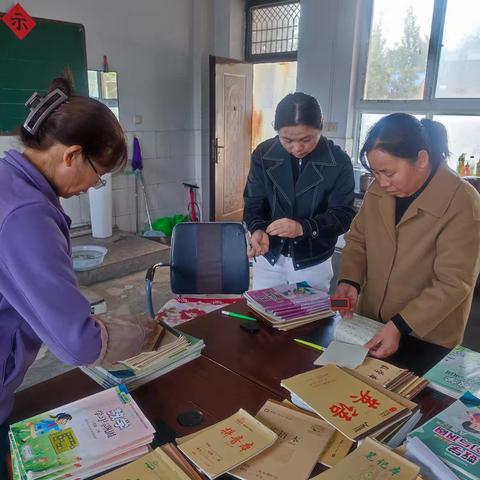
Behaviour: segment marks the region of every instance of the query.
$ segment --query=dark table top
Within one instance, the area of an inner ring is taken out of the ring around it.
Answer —
[[[218,310],[179,326],[186,333],[204,339],[206,346],[203,352],[205,356],[278,395],[285,398],[289,396],[288,392],[279,385],[282,380],[314,368],[313,362],[319,356],[320,352],[304,347],[294,342],[294,338],[305,339],[322,346],[328,346],[332,339],[336,321],[334,318],[324,319],[314,323],[285,332],[276,331],[267,325],[259,322],[260,330],[256,333],[248,333],[240,328],[241,320],[223,315]],[[418,375],[422,375],[448,353],[449,349],[428,343],[413,337],[408,337],[403,341],[397,354],[386,360],[396,365],[409,369]],[[425,420],[450,404],[452,400],[444,395],[427,388],[413,400],[419,403]],[[251,316],[255,316],[243,300],[229,306],[225,309]]]

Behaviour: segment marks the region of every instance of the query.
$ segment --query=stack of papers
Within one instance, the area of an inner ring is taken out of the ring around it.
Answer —
[[[82,371],[106,389],[117,385],[124,384],[132,390],[174,369],[199,357],[204,346],[203,340],[181,333],[170,327],[164,334],[158,347],[153,352],[145,352],[124,361],[118,362],[108,368],[100,367],[81,367]]]
[[[266,322],[274,328],[279,330],[284,331],[334,315],[330,308],[330,302],[328,294],[312,286],[306,282],[297,282],[299,283],[286,284],[275,287],[257,290],[252,290],[245,293],[244,296],[249,307],[253,310]]]
[[[149,451],[147,446],[153,439],[154,429],[123,385],[119,386],[16,423],[10,426],[9,434],[15,480],[38,480],[84,479],[135,459]]]
[[[437,364],[424,375],[424,379],[430,382],[430,386],[434,389],[454,398],[458,398],[462,396],[464,392],[469,391],[476,396],[480,396],[480,353],[458,345]]]

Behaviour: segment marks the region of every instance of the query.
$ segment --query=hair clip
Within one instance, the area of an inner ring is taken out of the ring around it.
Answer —
[[[68,96],[61,90],[57,88],[52,91],[45,96],[41,96],[38,92],[33,93],[32,95],[25,104],[30,111],[22,127],[32,135],[35,135],[42,123],[50,114],[53,111],[60,105],[68,100]]]

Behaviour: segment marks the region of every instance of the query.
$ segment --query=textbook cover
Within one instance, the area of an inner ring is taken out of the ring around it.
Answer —
[[[474,351],[460,345],[458,345],[430,370],[423,377],[429,381],[432,388],[454,398],[459,398],[464,392],[468,391],[480,398],[480,353]]]
[[[433,418],[409,434],[408,438],[418,437],[430,450],[455,471],[468,478],[475,479],[480,478],[480,399],[467,392],[467,393]]]
[[[300,374],[282,381],[281,385],[291,393],[293,404],[297,398],[312,410],[351,440],[356,441],[411,415],[411,409],[406,405],[416,405],[399,398],[396,402],[395,395],[380,387],[374,387],[367,383],[367,379],[362,380],[334,365],[327,365],[320,368]]]
[[[136,451],[140,454],[145,453],[143,447],[153,440],[154,429],[123,385],[96,394],[11,425],[9,432],[12,450],[16,457],[17,469],[22,477],[31,480],[39,478],[73,478],[77,473],[101,466],[107,469],[112,464],[121,464],[122,455],[131,459],[130,453]]]

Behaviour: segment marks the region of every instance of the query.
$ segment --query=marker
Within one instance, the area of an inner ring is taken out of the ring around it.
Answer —
[[[236,313],[224,310],[222,310],[221,313],[228,316],[245,320],[250,321],[257,321],[257,319],[252,317]]]
[[[295,338],[294,341],[302,345],[315,349],[320,351],[324,351],[324,347],[322,347],[316,344],[303,340]]]

